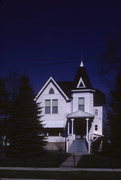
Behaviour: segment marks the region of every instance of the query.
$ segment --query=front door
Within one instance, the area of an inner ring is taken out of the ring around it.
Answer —
[[[76,138],[77,139],[85,139],[86,137],[86,120],[83,118],[79,119],[75,119],[74,123],[74,127]]]

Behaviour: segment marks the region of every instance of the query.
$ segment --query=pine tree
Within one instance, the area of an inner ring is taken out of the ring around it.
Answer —
[[[9,116],[9,101],[8,97],[9,97],[7,92],[6,89],[4,81],[1,77],[0,80],[0,147],[3,152],[5,150],[6,142],[6,126],[7,120]]]
[[[23,76],[20,81],[20,84],[18,94],[17,94],[13,103],[13,107],[11,111],[11,118],[9,121],[9,129],[8,134],[10,141],[10,150],[13,152],[15,152],[23,154],[37,153],[37,152],[41,153],[43,149],[44,143],[45,145],[44,136],[42,135],[43,131],[42,122],[40,121],[41,109],[34,99],[34,94],[28,78],[29,77]]]
[[[111,131],[111,135],[112,147],[117,148],[121,148],[121,73],[119,74],[118,75],[116,79],[115,89],[112,91],[111,92],[111,96],[110,111],[108,115],[108,116],[110,123]]]

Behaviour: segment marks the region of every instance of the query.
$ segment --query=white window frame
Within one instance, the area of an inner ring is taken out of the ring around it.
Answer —
[[[51,100],[50,99],[46,99],[45,102],[45,114],[51,114]],[[49,102],[49,105],[47,105],[47,102]],[[48,112],[48,110],[49,110],[49,111]]]
[[[85,98],[83,97],[79,97],[78,100],[78,110],[85,111]],[[82,104],[81,102],[82,99]]]
[[[58,99],[45,99],[45,114],[58,114]],[[47,100],[49,103],[49,105],[47,105]],[[54,104],[54,102],[55,102],[55,103]]]
[[[58,114],[58,99],[52,99],[52,114]],[[56,104],[53,103],[56,102]]]

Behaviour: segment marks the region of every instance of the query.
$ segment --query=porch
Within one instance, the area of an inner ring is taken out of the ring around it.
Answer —
[[[67,133],[66,150],[67,152],[71,151],[75,152],[74,151],[86,153],[90,153],[91,140],[89,132],[90,132],[92,122],[94,117],[93,115],[83,111],[79,110],[78,111],[71,113],[67,115]],[[86,148],[87,146],[87,150],[86,152]]]

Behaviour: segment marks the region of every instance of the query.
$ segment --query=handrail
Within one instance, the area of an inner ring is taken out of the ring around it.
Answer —
[[[69,149],[71,145],[73,142],[74,139],[75,141],[75,134],[68,136],[66,143],[66,152],[69,152]]]

